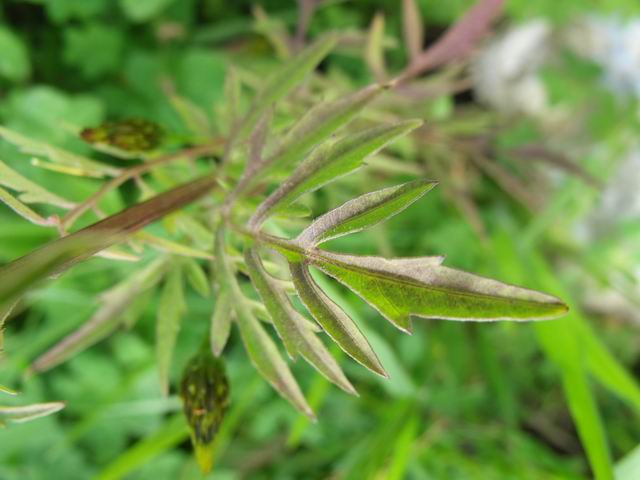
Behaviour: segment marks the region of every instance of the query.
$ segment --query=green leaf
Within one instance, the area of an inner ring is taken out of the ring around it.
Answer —
[[[4,304],[0,302],[0,360],[3,354],[4,348],[4,326],[6,321],[11,314],[17,303],[17,301],[12,301],[4,303]],[[12,392],[1,385],[0,386],[0,391],[7,393],[8,392]]]
[[[417,4],[415,0],[403,0],[402,17],[402,28],[405,47],[409,57],[412,61],[420,54],[424,41],[424,36],[422,16]]]
[[[13,32],[4,26],[0,26],[0,52],[3,52],[0,56],[0,76],[14,82],[20,82],[25,80],[31,75],[31,66],[27,48],[23,41]]]
[[[425,180],[418,180],[365,194],[348,202],[318,218],[300,234],[297,241],[306,246],[314,246],[331,239],[357,232],[370,227],[402,211],[434,187],[436,182]]]
[[[189,438],[189,432],[188,427],[182,414],[178,414],[171,417],[165,422],[155,431],[144,439],[140,440],[117,457],[94,477],[98,480],[119,480],[126,476],[132,471],[147,463],[152,459],[159,455],[176,447]]]
[[[94,254],[120,241],[128,235],[140,229],[165,215],[185,206],[206,194],[218,184],[213,175],[207,175],[133,206],[119,213],[106,218],[75,233],[54,241],[0,268],[0,309],[5,302],[12,301],[34,284],[53,274],[61,272],[78,262],[89,258]]]
[[[236,68],[233,66],[228,66],[226,75],[224,81],[224,86],[223,90],[224,94],[224,102],[220,109],[222,119],[221,124],[228,129],[233,129],[233,126],[237,124],[240,118],[240,113],[242,86]]]
[[[417,128],[422,124],[422,120],[409,120],[401,122],[374,127],[352,135],[348,135],[335,143],[316,148],[280,186],[257,209],[251,220],[252,226],[258,226],[273,211],[279,211],[289,205],[302,195],[313,191],[342,176],[352,172],[361,166],[365,158],[374,154],[391,142]]]
[[[8,422],[17,423],[23,423],[37,419],[57,412],[64,408],[65,404],[61,402],[52,402],[48,403],[43,403],[20,406],[0,406],[0,426]]]
[[[0,393],[1,393],[13,396],[17,395],[17,392],[5,386],[1,385],[0,386]]]
[[[104,236],[98,236],[94,233],[80,233],[68,236],[45,246],[0,268],[0,310],[4,309],[17,300],[22,293],[35,284],[49,276],[60,271],[66,266],[80,258],[83,258],[105,247],[106,240]],[[115,243],[114,238],[110,243]]]
[[[356,394],[355,390],[344,374],[335,360],[313,331],[307,327],[305,318],[294,308],[285,292],[275,282],[264,269],[256,250],[249,247],[245,252],[245,261],[250,277],[272,318],[275,328],[282,339],[290,357],[294,358],[299,353],[324,376],[348,393]]]
[[[169,374],[175,346],[180,328],[181,319],[186,310],[186,304],[184,298],[182,275],[181,269],[176,265],[169,272],[163,288],[161,292],[158,308],[158,314],[156,326],[156,350],[158,367],[161,387],[164,394],[167,395],[169,390]]]
[[[442,259],[430,257],[422,258],[389,260],[379,257],[357,256],[324,252],[310,256],[310,262],[354,291],[397,327],[405,331],[411,332],[411,316],[457,320],[483,321],[492,320],[527,320],[555,318],[567,312],[567,307],[557,298],[546,294],[514,286],[436,264]]]
[[[187,259],[184,264],[184,268],[187,279],[192,288],[203,297],[208,298],[210,294],[210,283],[208,278],[201,265],[196,260]]]
[[[228,287],[232,298],[232,303],[236,316],[236,324],[238,325],[245,348],[254,366],[258,371],[272,386],[279,393],[301,412],[315,420],[315,416],[305,399],[287,364],[282,357],[272,339],[264,330],[259,322],[255,317],[235,278],[235,273],[227,261],[225,250],[224,230],[219,227],[216,237],[216,245],[215,250],[216,262],[223,273],[223,277],[218,277],[222,287]]]
[[[122,325],[128,311],[139,297],[146,291],[154,287],[161,279],[165,269],[165,260],[161,258],[152,262],[147,266],[105,292],[101,294],[101,307],[80,328],[63,338],[34,361],[31,368],[35,372],[40,372],[48,370],[65,361],[74,355],[88,348],[111,334],[118,326]]]
[[[164,238],[156,236],[144,231],[135,233],[134,238],[143,242],[156,250],[185,257],[209,260],[212,258],[211,254],[205,251],[201,250]]]
[[[317,66],[334,47],[339,37],[333,33],[324,36],[308,47],[293,59],[284,65],[266,80],[263,87],[254,100],[252,105],[242,122],[241,137],[253,130],[258,121],[268,109],[283,98],[302,82],[306,76],[314,70]]]
[[[284,167],[303,158],[312,148],[327,139],[338,130],[353,120],[362,110],[369,103],[388,87],[376,84],[364,88],[356,92],[333,101],[319,104],[313,108],[284,135],[281,143],[274,152],[265,159],[260,169],[267,172]]]
[[[129,19],[135,22],[144,22],[149,20],[161,13],[167,6],[174,2],[174,0],[119,0],[120,7]]]
[[[94,79],[106,74],[117,71],[120,65],[125,42],[123,32],[118,29],[99,23],[90,23],[85,25],[73,27],[68,27],[63,30],[64,40],[64,60],[69,64],[75,67],[85,76],[90,79]]]
[[[220,288],[216,300],[211,320],[210,341],[212,353],[217,357],[221,355],[227,343],[229,337],[232,319],[233,319],[233,310],[230,293],[227,289]]]
[[[54,2],[42,2],[46,8],[48,16],[55,22],[60,23],[72,19],[87,20],[100,14],[110,7],[111,0],[57,0]]]
[[[6,205],[16,213],[23,218],[36,225],[50,227],[55,225],[55,220],[49,218],[45,218],[40,215],[23,203],[21,202],[8,192],[0,187],[0,201]]]
[[[290,269],[297,293],[307,309],[328,334],[347,354],[366,367],[384,377],[388,376],[366,338],[359,329],[353,320],[320,289],[311,276],[307,266],[300,262],[290,262]]]
[[[381,12],[377,12],[374,17],[369,28],[367,42],[365,52],[365,59],[371,71],[379,82],[386,79],[387,75],[386,64],[384,56],[384,44],[385,22],[385,17]]]
[[[237,321],[245,348],[254,366],[258,371],[273,387],[277,391],[295,407],[310,418],[315,420],[315,415],[307,403],[287,364],[280,354],[274,342],[247,308],[242,305],[236,305]]]
[[[21,202],[28,203],[42,203],[56,206],[67,209],[73,208],[75,204],[57,195],[50,192],[26,178],[0,161],[0,184],[14,191],[20,192],[18,198]]]
[[[4,127],[0,126],[0,137],[19,148],[22,152],[33,155],[43,156],[47,158],[52,162],[66,168],[65,173],[83,176],[89,176],[99,178],[106,176],[115,176],[120,173],[120,169],[90,159],[74,153],[53,146],[45,142],[29,138],[19,133]]]

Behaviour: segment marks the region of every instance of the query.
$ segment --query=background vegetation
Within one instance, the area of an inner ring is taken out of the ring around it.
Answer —
[[[445,254],[449,265],[549,292],[569,301],[572,313],[562,320],[532,324],[475,324],[416,321],[413,336],[402,335],[353,294],[328,282],[327,289],[363,327],[391,377],[383,380],[343,358],[342,365],[361,397],[347,396],[300,361],[293,369],[321,421],[312,425],[272,391],[251,366],[236,334],[225,351],[231,385],[231,405],[216,444],[217,469],[206,478],[532,478],[639,478],[640,390],[635,378],[640,368],[637,308],[640,222],[618,195],[626,188],[616,171],[637,146],[636,98],[606,87],[602,65],[577,55],[561,38],[581,15],[616,15],[618,19],[640,14],[637,1],[613,0],[594,2],[509,0],[497,32],[542,17],[552,28],[551,55],[539,71],[553,113],[541,116],[499,111],[499,103],[480,104],[471,90],[468,64],[449,64],[414,83],[425,95],[392,94],[369,110],[372,118],[421,117],[427,126],[370,161],[369,168],[311,196],[306,205],[317,215],[359,194],[421,176],[442,182],[426,199],[373,230],[334,241],[342,252],[394,255]],[[77,136],[80,129],[111,119],[141,117],[162,125],[170,145],[184,145],[194,138],[192,121],[205,112],[207,132],[225,132],[225,79],[232,66],[244,84],[244,104],[267,73],[292,54],[285,39],[300,26],[298,5],[292,1],[236,2],[184,0],[80,0],[4,1],[0,3],[0,123],[5,127],[60,147],[120,165],[124,162],[94,151]],[[199,478],[177,396],[162,397],[155,359],[155,324],[160,294],[156,291],[142,307],[135,329],[123,329],[53,369],[33,376],[26,374],[34,361],[58,340],[84,323],[96,311],[98,295],[139,268],[130,262],[96,259],[73,268],[56,282],[31,293],[19,313],[9,320],[0,371],[0,383],[21,391],[14,403],[64,400],[67,408],[53,416],[0,430],[0,478]],[[410,58],[404,43],[408,26],[399,1],[323,1],[309,21],[308,38],[336,30],[347,38],[322,64],[317,78],[330,98],[402,69]],[[96,179],[68,176],[42,167],[7,141],[0,141],[0,159],[28,178],[77,203],[100,187]],[[0,210],[0,263],[9,262],[58,235],[54,229],[33,225],[3,206]],[[184,290],[186,309],[171,371],[175,380],[207,331],[213,305],[192,289]],[[474,3],[417,1],[426,46],[432,43]],[[103,211],[111,214],[139,200],[135,183],[129,181],[100,202]],[[170,169],[152,185],[172,186]],[[148,231],[162,237],[163,229],[156,224]],[[144,262],[158,255],[153,250],[144,252]],[[81,218],[79,227],[96,219]],[[307,107],[291,102],[293,111]]]

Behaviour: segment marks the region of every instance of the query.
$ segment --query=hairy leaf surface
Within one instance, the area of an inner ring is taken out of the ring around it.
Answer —
[[[283,167],[302,158],[315,146],[328,138],[339,129],[353,120],[362,110],[368,104],[384,90],[386,86],[376,84],[364,88],[354,93],[327,103],[322,103],[314,107],[297,123],[290,129],[284,137],[281,144],[274,153],[265,160],[263,168],[269,171]]]
[[[4,127],[0,126],[0,137],[16,146],[23,152],[28,154],[46,156],[50,161],[62,166],[69,167],[64,171],[70,174],[82,176],[88,176],[100,178],[106,176],[116,176],[120,171],[118,168],[92,160],[88,158],[53,146],[47,143],[27,137],[19,133]]]
[[[142,293],[154,287],[161,279],[165,269],[165,260],[161,258],[155,260],[146,267],[138,271],[134,275],[101,294],[101,307],[80,328],[63,338],[34,361],[31,368],[35,372],[40,372],[50,369],[101,340],[110,334],[127,319],[127,312]]]
[[[411,316],[457,320],[485,321],[496,320],[529,320],[555,318],[567,312],[567,306],[554,296],[506,284],[493,280],[439,265],[433,258],[388,260],[380,257],[345,255],[325,251],[312,258],[314,265],[353,290],[401,330],[411,331]]]
[[[156,352],[161,388],[165,395],[169,393],[169,374],[175,346],[180,328],[182,317],[186,310],[186,304],[184,298],[182,271],[177,265],[169,271],[164,287],[161,292],[158,309],[158,314],[156,326]]]
[[[417,128],[422,124],[422,120],[410,120],[392,124],[377,126],[343,138],[336,142],[325,147],[317,147],[296,169],[259,207],[253,217],[251,223],[256,227],[268,216],[270,212],[285,208],[302,195],[313,191],[343,175],[350,173],[361,166],[366,157],[375,153],[391,142]]]
[[[229,337],[233,315],[233,309],[231,301],[231,297],[228,289],[221,288],[218,293],[211,320],[210,341],[212,353],[217,357],[221,355],[227,343]]]
[[[324,36],[308,47],[297,56],[279,69],[266,81],[262,89],[258,94],[242,123],[242,136],[252,130],[265,112],[299,85],[306,76],[315,69],[318,65],[334,47],[338,39],[337,35],[330,34]]]
[[[254,366],[263,377],[271,384],[273,388],[296,408],[311,419],[315,419],[315,415],[303,395],[285,360],[281,356],[276,345],[255,317],[247,300],[242,293],[235,277],[235,273],[227,261],[224,245],[224,229],[219,228],[216,235],[215,252],[219,267],[224,274],[221,285],[228,287],[232,298],[232,304],[236,315],[235,319],[240,331],[245,348]]]
[[[23,202],[28,204],[33,203],[42,203],[65,208],[73,208],[75,204],[55,194],[48,191],[42,187],[29,180],[16,171],[7,166],[7,165],[0,160],[0,184],[19,193],[18,199]]]
[[[287,296],[269,276],[262,265],[261,261],[254,249],[248,248],[245,253],[245,260],[252,280],[273,320],[274,325],[282,339],[289,354],[293,358],[299,353],[322,374],[341,388],[349,393],[355,394],[355,390],[329,352],[312,330],[308,328],[306,320],[293,306]]]
[[[420,198],[435,186],[436,182],[425,180],[414,181],[365,194],[345,203],[339,207],[323,215],[317,219],[300,234],[298,240],[302,245],[313,246],[322,243],[328,240],[360,231],[375,225],[400,212]]]
[[[50,402],[48,403],[42,403],[20,406],[0,406],[0,426],[3,426],[6,422],[19,423],[23,423],[37,419],[57,412],[61,410],[65,407],[65,404],[61,402]]]
[[[307,266],[300,262],[291,262],[290,267],[292,276],[297,292],[307,309],[333,340],[348,354],[357,361],[374,372],[386,377],[387,375],[378,358],[365,337],[351,318],[320,289],[311,276]]]

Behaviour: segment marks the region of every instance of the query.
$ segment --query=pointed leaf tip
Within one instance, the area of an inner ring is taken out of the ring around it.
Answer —
[[[343,176],[353,172],[361,166],[366,158],[376,153],[390,143],[422,125],[422,119],[413,119],[395,123],[376,126],[353,134],[347,135],[333,143],[327,142],[316,148],[272,194],[263,202],[259,205],[251,219],[251,225],[257,228],[271,213],[279,210],[289,205],[302,195],[313,191]]]
[[[418,259],[402,260],[388,260],[381,257],[353,256],[323,251],[309,258],[313,264],[351,289],[402,331],[411,332],[411,316],[439,319],[479,321],[506,320],[542,320],[554,318],[564,315],[569,307],[555,297],[539,292],[506,284],[497,281],[439,265],[437,258],[431,265],[427,262],[421,267]]]
[[[304,246],[314,246],[329,240],[360,231],[375,225],[391,217],[405,209],[437,185],[437,182],[429,180],[417,180],[407,183],[368,193],[349,201],[318,218],[301,233],[297,240]]]

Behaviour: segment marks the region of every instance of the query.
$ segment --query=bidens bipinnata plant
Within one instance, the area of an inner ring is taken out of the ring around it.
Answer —
[[[64,235],[60,239],[0,269],[0,318],[5,319],[26,289],[42,278],[55,274],[96,253],[114,258],[133,260],[143,244],[165,252],[101,295],[101,306],[86,324],[34,361],[33,371],[44,371],[123,326],[132,327],[155,288],[162,283],[157,320],[157,360],[163,392],[170,391],[169,371],[182,317],[186,311],[183,278],[204,297],[213,299],[209,351],[198,351],[185,370],[180,390],[199,461],[204,470],[211,468],[210,447],[227,404],[228,386],[221,357],[233,326],[237,327],[248,355],[258,372],[294,407],[313,419],[314,415],[269,330],[273,326],[291,360],[301,356],[330,381],[351,395],[357,392],[325,345],[326,336],[356,361],[377,374],[386,376],[385,369],[356,323],[319,286],[311,272],[313,267],[348,287],[403,332],[412,332],[412,317],[474,321],[550,319],[562,315],[568,308],[555,297],[443,266],[443,257],[387,258],[346,254],[321,248],[326,241],[367,229],[404,210],[436,186],[435,181],[420,179],[366,193],[318,217],[294,237],[282,236],[281,222],[305,212],[297,199],[362,167],[366,158],[421,126],[421,119],[376,123],[357,117],[366,106],[398,83],[394,81],[372,85],[336,100],[315,103],[304,115],[283,128],[280,107],[295,89],[304,89],[307,77],[337,43],[337,35],[327,35],[306,49],[263,83],[246,112],[239,112],[240,83],[233,71],[229,76],[227,94],[229,127],[224,142],[216,141],[167,154],[147,150],[159,141],[160,131],[139,120],[120,126],[112,123],[83,133],[100,150],[125,158],[135,155],[144,161],[125,170],[43,145],[3,128],[1,135],[30,153],[49,157],[51,167],[72,175],[111,177],[89,200],[77,205],[50,193],[3,165],[2,185],[18,193],[17,197],[0,188],[0,199],[24,217],[41,225],[56,226]],[[91,209],[99,211],[99,199],[133,177],[149,199],[74,233],[66,234],[75,220]],[[142,174],[166,185],[204,167],[192,160],[220,152],[222,160],[214,170],[157,196]],[[143,226],[169,214],[164,226],[179,239],[175,241],[140,231]],[[29,203],[47,203],[68,210],[65,216],[43,218],[29,207]],[[135,254],[112,247],[117,243],[129,243]],[[258,296],[253,297],[240,273],[247,275]],[[292,295],[299,297],[307,312],[293,306]],[[179,209],[199,199],[205,199],[188,212]],[[210,262],[209,276],[200,261]],[[257,206],[254,198],[267,192]],[[184,163],[183,170],[166,170]]]

